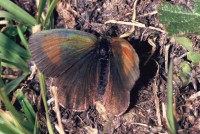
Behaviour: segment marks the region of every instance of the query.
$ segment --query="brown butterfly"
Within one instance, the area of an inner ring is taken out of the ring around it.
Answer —
[[[82,31],[66,29],[54,29],[40,32],[32,35],[29,40],[32,57],[38,68],[47,76],[56,78],[56,85],[58,88],[59,102],[68,108],[79,111],[83,111],[87,109],[89,105],[92,105],[100,99],[108,112],[115,115],[120,115],[126,111],[130,102],[130,92],[139,76],[139,58],[132,46],[125,40],[120,38],[115,38],[103,37],[99,40],[93,35]]]

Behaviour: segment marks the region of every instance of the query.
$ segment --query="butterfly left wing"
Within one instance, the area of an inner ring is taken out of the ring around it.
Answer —
[[[33,59],[38,67],[45,75],[49,77],[53,77],[56,79],[55,83],[58,88],[59,102],[68,108],[80,111],[86,110],[89,104],[93,104],[96,98],[96,89],[97,75],[96,71],[97,65],[97,60],[95,51],[96,47],[96,38],[94,35],[84,32],[76,30],[58,29],[50,30],[40,32],[32,35],[30,39],[30,48],[32,55]]]
[[[118,38],[112,38],[111,43],[112,51],[112,55],[110,61],[110,76],[106,91],[104,95],[103,96],[103,102],[107,112],[116,115],[120,115],[126,111],[129,105],[130,101],[130,92],[138,78],[139,78],[139,59],[136,52],[135,51],[130,44],[126,40]]]

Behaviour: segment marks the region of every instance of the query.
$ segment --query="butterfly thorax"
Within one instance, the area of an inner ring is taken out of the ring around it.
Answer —
[[[98,56],[98,67],[99,67],[98,71],[99,75],[98,80],[98,92],[101,96],[102,95],[105,93],[106,87],[108,83],[108,79],[110,68],[109,69],[110,63],[110,58],[111,52],[110,39],[108,38],[104,38],[100,40],[98,44],[97,52]]]

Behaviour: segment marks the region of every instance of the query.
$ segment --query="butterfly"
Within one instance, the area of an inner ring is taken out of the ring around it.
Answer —
[[[94,105],[96,101],[100,100],[108,113],[115,115],[121,115],[126,111],[130,103],[130,92],[140,75],[139,66],[139,59],[137,54],[133,47],[124,39],[118,38],[104,37],[98,38],[94,35],[83,31],[68,29],[54,29],[39,32],[32,35],[29,40],[31,54],[33,60],[41,72],[46,76],[55,78],[55,83],[58,88],[58,93],[59,103],[68,108],[78,111],[84,111],[90,106]]]

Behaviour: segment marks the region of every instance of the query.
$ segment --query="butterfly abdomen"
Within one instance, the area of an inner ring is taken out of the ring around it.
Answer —
[[[108,81],[109,69],[110,64],[110,60],[109,59],[105,60],[107,59],[100,59],[99,62],[99,69],[100,67],[99,72],[98,87],[98,92],[101,96],[102,95],[106,92],[105,91]]]

